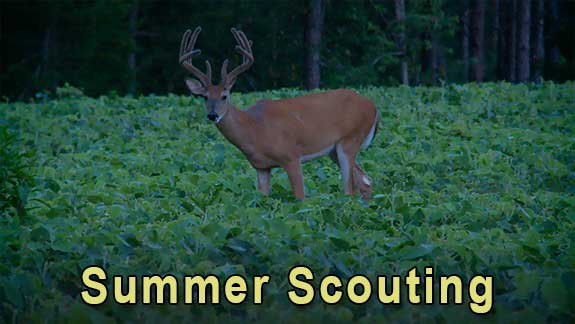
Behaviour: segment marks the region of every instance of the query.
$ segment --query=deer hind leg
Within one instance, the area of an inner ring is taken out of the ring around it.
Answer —
[[[354,163],[353,171],[354,179],[355,180],[353,184],[355,188],[355,190],[359,192],[364,200],[368,200],[370,197],[372,192],[371,179],[365,173],[361,168],[357,162],[358,161],[353,161]],[[339,161],[338,156],[336,150],[333,150],[329,155],[332,160],[339,166]]]
[[[350,143],[341,142],[336,145],[335,151],[337,158],[337,164],[339,165],[342,176],[342,178],[344,189],[344,193],[348,195],[353,195],[355,191],[355,160],[358,150],[355,146]]]
[[[356,161],[355,166],[355,178],[356,182],[355,183],[356,188],[359,192],[363,199],[366,201],[371,197],[372,189],[371,180],[364,172]]]

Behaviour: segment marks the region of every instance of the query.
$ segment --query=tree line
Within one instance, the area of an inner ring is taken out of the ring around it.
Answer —
[[[237,65],[241,58],[233,52],[234,41],[229,28],[240,28],[253,42],[255,65],[238,82],[236,89],[246,91],[288,87],[303,87],[307,88],[373,85],[426,85],[503,80],[517,82],[564,81],[575,76],[575,38],[572,26],[575,16],[575,2],[555,0],[392,0],[331,0],[259,1],[248,0],[226,1],[169,1],[131,0],[112,2],[105,0],[81,1],[61,0],[56,2],[8,1],[0,2],[0,79],[0,95],[11,100],[22,100],[51,91],[66,82],[81,88],[90,95],[110,94],[186,93],[183,83],[186,73],[177,62],[180,37],[187,28],[204,27],[197,46],[202,50],[202,58],[210,59],[214,67],[227,58]]]

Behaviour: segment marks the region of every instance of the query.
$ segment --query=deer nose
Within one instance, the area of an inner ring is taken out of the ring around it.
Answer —
[[[218,114],[212,111],[208,113],[207,117],[210,121],[214,121],[218,118]]]

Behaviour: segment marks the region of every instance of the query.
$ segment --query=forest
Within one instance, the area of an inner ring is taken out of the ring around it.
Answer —
[[[51,92],[66,82],[82,89],[90,96],[113,93],[123,95],[185,93],[184,72],[176,61],[180,38],[186,29],[204,28],[197,45],[203,50],[201,60],[210,59],[217,68],[226,57],[236,64],[239,59],[233,50],[234,40],[229,30],[233,27],[243,30],[254,45],[255,64],[236,86],[236,91],[250,91],[294,87],[306,88],[375,85],[426,85],[504,80],[511,82],[565,81],[573,78],[575,71],[575,35],[572,24],[575,18],[575,5],[573,1],[549,0],[473,0],[457,1],[435,0],[392,1],[378,0],[212,1],[158,1],[144,0],[122,1],[97,0],[91,1],[4,1],[0,3],[1,21],[0,94],[8,100],[21,100]]]

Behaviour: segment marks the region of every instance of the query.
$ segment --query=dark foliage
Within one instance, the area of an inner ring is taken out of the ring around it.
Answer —
[[[18,150],[18,143],[14,134],[8,130],[7,126],[0,126],[0,215],[5,215],[9,214],[21,217],[25,216],[26,212],[25,207],[29,190],[32,184],[32,179],[29,173],[29,153],[23,153]]]
[[[352,1],[330,0],[321,1],[323,17],[320,57],[313,65],[306,65],[306,27],[314,24],[305,23],[311,12],[311,2],[306,0],[286,1],[209,1],[205,0],[181,1],[126,0],[112,3],[107,0],[81,1],[25,1],[4,1],[0,3],[1,34],[0,94],[12,100],[25,99],[53,90],[67,82],[82,89],[89,95],[116,94],[185,93],[183,81],[186,72],[178,65],[177,58],[180,37],[186,29],[200,25],[205,29],[197,43],[202,52],[199,62],[206,58],[210,59],[217,75],[222,61],[228,57],[237,65],[241,59],[233,52],[234,40],[230,32],[231,27],[242,28],[254,43],[255,64],[236,86],[237,92],[290,87],[302,87],[310,69],[321,68],[320,87],[375,85],[395,85],[401,83],[403,73],[407,70],[410,85],[466,82],[468,75],[487,81],[504,79],[518,81],[514,75],[504,75],[502,71],[515,71],[521,61],[524,77],[530,64],[532,81],[541,76],[546,80],[563,81],[573,79],[575,64],[572,25],[575,9],[575,2],[554,0],[546,2],[544,6],[531,5],[531,19],[519,23],[518,6],[512,7],[512,0],[477,1],[417,0],[405,2],[405,12],[397,19],[396,7],[402,2],[372,0]],[[467,12],[471,14],[474,29],[460,23]],[[520,23],[530,24],[532,44],[527,43],[527,28],[519,28]],[[483,30],[484,38],[477,44],[473,30]],[[513,42],[521,31],[523,43]],[[478,4],[484,5],[484,10],[477,11]],[[462,32],[473,34],[462,38]],[[522,60],[515,59],[522,52]]]

